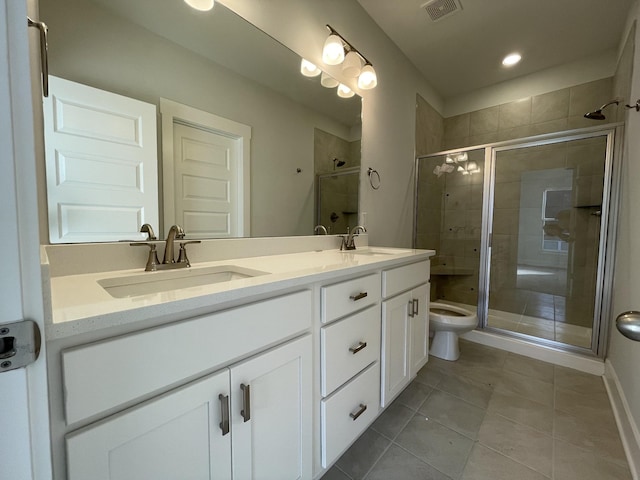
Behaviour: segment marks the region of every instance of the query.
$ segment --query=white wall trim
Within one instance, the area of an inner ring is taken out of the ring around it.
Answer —
[[[251,220],[250,211],[250,163],[251,127],[247,125],[230,120],[165,98],[160,98],[160,107],[162,131],[163,197],[163,213],[165,234],[174,222],[175,214],[173,202],[167,201],[167,198],[172,198],[174,190],[174,178],[173,171],[174,153],[173,126],[175,121],[181,121],[193,126],[203,128],[223,135],[230,136],[241,141],[241,164],[238,177],[242,192],[238,196],[239,210],[242,214],[242,223],[238,224],[239,231],[237,236],[244,237],[249,237]]]
[[[612,362],[608,358],[605,362],[605,370],[604,381],[616,421],[628,462],[631,473],[634,480],[640,480],[640,431],[633,418],[625,395],[620,383]]]
[[[604,362],[598,359],[586,357],[581,355],[552,348],[533,344],[516,338],[507,337],[491,333],[475,330],[460,336],[467,340],[481,344],[504,350],[561,366],[578,370],[583,372],[601,376],[605,373]]]

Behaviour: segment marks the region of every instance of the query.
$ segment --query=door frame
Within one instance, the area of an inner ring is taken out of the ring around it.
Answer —
[[[0,463],[11,478],[44,480],[52,477],[49,421],[45,332],[43,291],[39,247],[38,207],[37,201],[34,108],[41,108],[39,95],[32,94],[29,43],[27,31],[27,8],[25,0],[2,2],[0,9],[0,31],[4,32],[0,44],[3,60],[0,64],[0,104],[6,106],[0,114],[8,128],[1,132],[0,155],[4,160],[0,163],[4,188],[0,189],[0,217],[5,227],[5,255],[0,307],[0,323],[7,323],[28,319],[37,323],[43,336],[39,358],[27,367],[0,373],[0,423],[2,427],[0,438]],[[38,71],[38,90],[40,84]]]
[[[240,142],[240,153],[237,166],[238,188],[238,194],[235,200],[238,202],[238,212],[242,212],[242,217],[238,223],[237,237],[250,237],[250,153],[251,127],[168,99],[160,98],[162,148],[163,212],[164,226],[160,230],[166,232],[175,221],[174,194],[174,126],[175,122],[235,139]]]

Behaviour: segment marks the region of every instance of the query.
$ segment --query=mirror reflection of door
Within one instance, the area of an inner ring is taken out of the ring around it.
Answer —
[[[249,174],[251,127],[166,99],[161,99],[160,106],[162,117],[163,159],[164,231],[168,230],[174,222],[183,227],[189,238],[223,238],[248,236],[250,223],[250,181]]]

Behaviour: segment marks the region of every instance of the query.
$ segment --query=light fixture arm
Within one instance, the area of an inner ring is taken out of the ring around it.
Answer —
[[[349,42],[338,32],[332,27],[328,24],[325,25],[330,32],[330,34],[338,36],[341,40],[346,48],[348,52],[352,51],[362,58],[366,66],[367,65],[372,65],[370,61],[358,50]]]

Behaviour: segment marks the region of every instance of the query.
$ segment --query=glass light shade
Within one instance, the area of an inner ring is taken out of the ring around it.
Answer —
[[[362,89],[370,89],[374,88],[377,84],[377,77],[376,73],[371,64],[368,64],[363,67],[361,72],[358,78],[358,87]]]
[[[361,57],[354,51],[349,51],[346,55],[342,68],[343,74],[348,77],[355,77],[359,75],[363,66],[363,61]]]
[[[207,11],[211,10],[214,6],[214,0],[184,0],[186,4],[195,9],[201,11]]]
[[[321,74],[321,70],[314,64],[307,60],[303,58],[301,61],[301,66],[300,70],[303,75],[309,77],[315,77]]]
[[[469,171],[465,170],[463,170],[462,173],[464,175],[469,175],[470,173]]]
[[[465,170],[465,168],[461,166],[458,166],[457,169],[458,172],[464,172]]]
[[[339,84],[338,80],[335,79],[324,72],[322,72],[321,79],[321,85],[327,88],[333,88],[338,86]]]
[[[355,93],[348,87],[347,86],[343,84],[339,84],[337,91],[338,96],[342,98],[349,98],[353,97]]]
[[[459,162],[466,162],[468,159],[468,155],[466,152],[462,152],[464,153],[458,154],[456,161]]]
[[[322,58],[324,63],[328,65],[337,65],[343,62],[345,55],[343,44],[341,39],[336,35],[331,34],[326,40],[323,49]]]
[[[478,166],[476,162],[474,161],[470,161],[467,165],[467,169],[472,172],[478,169]]]
[[[453,158],[452,158],[449,156],[447,156],[445,160],[445,163],[449,164],[453,164],[454,162]]]

